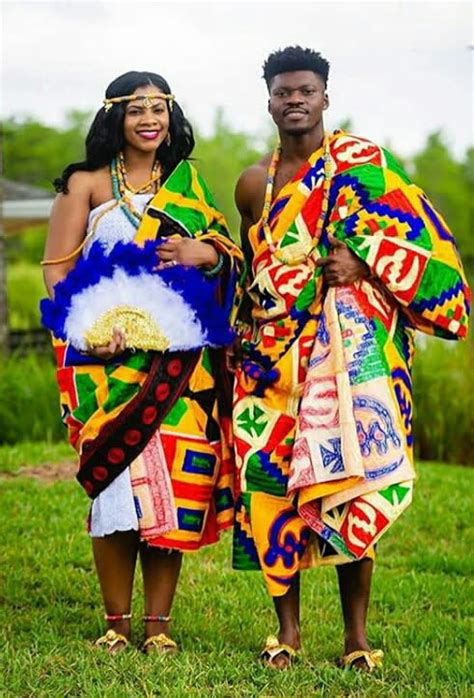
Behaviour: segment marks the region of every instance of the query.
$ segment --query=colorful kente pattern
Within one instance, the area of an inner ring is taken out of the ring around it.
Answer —
[[[77,478],[90,497],[94,498],[110,484],[117,475],[121,472],[139,455],[184,389],[200,357],[200,351],[172,352],[162,354],[155,354],[149,373],[139,394],[133,397],[112,423],[108,423],[94,440],[83,442],[80,458],[80,467]]]
[[[316,242],[316,249],[304,262],[291,266],[282,264],[270,254],[260,222],[249,230],[249,240],[253,253],[251,281],[247,290],[253,304],[253,325],[244,340],[245,357],[237,374],[234,396],[234,428],[239,488],[234,529],[234,567],[238,569],[262,569],[271,595],[284,595],[298,570],[316,564],[337,564],[373,555],[373,546],[411,501],[414,476],[413,460],[411,367],[414,329],[452,339],[466,336],[470,295],[452,234],[423,192],[413,184],[389,152],[364,139],[338,132],[331,137],[330,150],[334,174],[331,182],[328,213],[319,241],[312,239],[322,204],[323,151],[318,149],[274,200],[269,217],[273,240],[291,260],[308,254]],[[372,277],[348,287],[325,290],[321,273],[314,260],[329,253],[328,233],[342,240],[370,266]]]
[[[90,497],[95,497],[129,465],[141,536],[152,544],[186,550],[217,540],[219,529],[231,526],[233,511],[233,473],[229,447],[230,433],[230,394],[222,389],[226,370],[222,352],[208,348],[194,351],[163,353],[135,351],[106,362],[75,350],[72,346],[52,337],[58,365],[57,373],[63,420],[67,427],[70,442],[79,454],[80,467],[77,477]],[[229,238],[224,218],[217,210],[207,187],[190,163],[181,162],[147,207],[135,238],[137,245],[175,233],[212,241],[225,256],[226,264],[220,296],[215,302],[231,306],[232,284],[228,282],[230,271],[241,261],[241,252]],[[158,512],[156,506],[158,502],[164,507]]]
[[[233,459],[230,444],[230,415],[222,413],[217,396],[217,388],[214,377],[223,358],[222,352],[204,349],[186,387],[166,415],[148,445],[131,465],[131,479],[141,538],[152,545],[183,550],[193,550],[218,540],[219,531],[232,525],[233,515]]]

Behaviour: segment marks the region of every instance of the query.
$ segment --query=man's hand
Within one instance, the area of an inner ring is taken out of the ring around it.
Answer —
[[[361,260],[348,248],[344,242],[340,241],[330,234],[329,239],[332,248],[330,254],[326,257],[317,260],[316,265],[323,268],[323,272],[324,278],[328,286],[332,287],[349,285],[362,278],[367,278],[370,274],[370,270],[367,264]]]
[[[226,348],[225,357],[227,371],[228,370],[233,373],[238,369],[241,363],[243,355],[242,352],[242,339],[240,336],[236,336],[233,343]]]
[[[89,348],[88,353],[101,359],[107,360],[125,351],[126,347],[126,337],[122,330],[118,328],[114,328],[112,341],[108,345]]]
[[[218,261],[218,253],[211,244],[190,238],[171,238],[167,240],[157,248],[157,253],[161,261],[161,266],[178,264],[195,267],[202,266],[208,266],[212,267],[216,265]]]

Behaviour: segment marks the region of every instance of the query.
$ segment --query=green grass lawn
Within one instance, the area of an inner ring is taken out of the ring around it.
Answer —
[[[89,502],[75,481],[44,482],[25,476],[4,476],[1,481],[0,566],[1,629],[0,696],[77,696],[98,697],[159,696],[283,696],[474,696],[472,678],[472,599],[473,535],[469,529],[474,470],[453,466],[421,464],[414,505],[381,541],[375,573],[369,623],[371,643],[386,652],[384,668],[375,676],[341,672],[333,663],[341,651],[341,621],[334,570],[323,569],[304,572],[302,582],[302,626],[305,654],[293,670],[279,674],[261,666],[255,659],[266,635],[275,629],[272,607],[258,573],[236,573],[230,569],[230,535],[225,535],[220,544],[186,558],[173,614],[175,636],[183,650],[176,658],[146,657],[135,650],[113,657],[92,649],[92,642],[103,630],[102,607],[84,523]],[[70,457],[65,447],[26,446],[0,449],[0,470],[12,473],[27,461],[34,465]],[[134,644],[141,642],[142,594],[138,578],[134,604]]]

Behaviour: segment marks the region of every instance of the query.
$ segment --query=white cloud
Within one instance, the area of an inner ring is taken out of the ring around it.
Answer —
[[[164,74],[194,123],[205,132],[210,130],[216,108],[223,105],[228,122],[242,130],[255,133],[268,127],[265,86],[261,78],[261,64],[271,50],[297,43],[320,50],[331,62],[329,127],[350,116],[357,132],[379,141],[388,142],[403,155],[419,148],[429,132],[441,127],[459,154],[472,140],[472,53],[469,49],[472,10],[469,2],[227,2],[85,1],[49,2],[17,0],[3,3],[3,113],[8,115],[29,112],[51,124],[60,124],[67,108],[98,109],[107,83],[127,69],[150,70]]]

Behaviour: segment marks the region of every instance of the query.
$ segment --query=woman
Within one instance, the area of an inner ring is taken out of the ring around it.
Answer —
[[[133,576],[138,555],[143,572],[145,601],[145,652],[178,650],[170,634],[170,614],[181,565],[182,553],[216,541],[220,530],[232,524],[232,472],[229,445],[229,407],[224,398],[226,377],[221,351],[211,347],[225,344],[230,334],[221,324],[229,309],[223,306],[222,297],[231,295],[233,269],[241,254],[228,237],[224,221],[201,178],[187,160],[194,146],[192,129],[162,76],[146,72],[128,72],[111,83],[86,139],[86,161],[70,165],[55,183],[58,193],[53,207],[45,253],[45,282],[52,301],[42,302],[44,323],[53,330],[63,417],[80,461],[78,479],[93,500],[88,523],[109,631],[95,643],[114,653],[129,645]],[[127,336],[138,328],[133,318],[128,323],[128,334],[117,325],[105,340],[103,317],[85,332],[84,319],[97,304],[114,314],[113,301],[125,290],[149,305],[149,315],[137,310],[143,320],[141,344]],[[161,284],[157,294],[140,291],[144,256],[149,260],[146,281]],[[155,322],[152,342],[147,343],[149,322]],[[152,346],[168,351],[144,351]],[[108,300],[104,285],[110,284]]]

